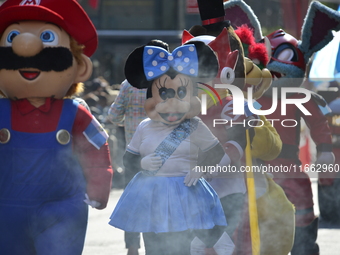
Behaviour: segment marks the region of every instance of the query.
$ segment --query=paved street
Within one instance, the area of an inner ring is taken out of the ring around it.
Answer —
[[[124,237],[124,233],[123,231],[113,227],[108,224],[109,218],[123,190],[118,190],[112,189],[108,205],[106,209],[102,210],[98,210],[90,208],[89,214],[89,218],[88,227],[84,250],[82,255],[126,255],[127,251],[125,248]],[[143,249],[139,249],[139,255],[144,255],[145,253]]]
[[[112,190],[109,203],[107,208],[103,210],[90,209],[88,229],[83,255],[126,255],[126,250],[124,247],[124,236],[123,231],[114,228],[107,224],[112,211],[122,192],[122,190]],[[318,241],[321,251],[321,255],[340,255],[340,229],[320,228],[319,230]],[[312,179],[316,212],[318,213],[318,207],[316,199],[317,198],[316,181]],[[144,249],[140,249],[140,255],[145,255]]]

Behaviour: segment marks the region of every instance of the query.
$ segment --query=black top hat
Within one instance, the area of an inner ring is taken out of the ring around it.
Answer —
[[[205,26],[225,21],[225,12],[224,7],[223,0],[197,0],[200,14],[202,22],[202,25]]]

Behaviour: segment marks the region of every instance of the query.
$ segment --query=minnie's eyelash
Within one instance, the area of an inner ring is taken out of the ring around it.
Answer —
[[[168,77],[166,77],[163,82],[163,86],[165,89],[166,80],[167,82]]]
[[[157,90],[158,88],[159,90],[162,86],[160,82],[160,79],[158,79],[156,83]]]
[[[182,79],[183,78],[180,78],[181,84],[181,86],[187,87],[189,84],[189,79],[184,79],[185,83],[184,85],[184,83]]]

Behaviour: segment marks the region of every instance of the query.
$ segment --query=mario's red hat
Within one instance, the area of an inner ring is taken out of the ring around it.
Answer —
[[[27,20],[33,20],[50,22],[59,26],[62,28],[80,44],[85,45],[84,54],[90,57],[96,50],[98,42],[98,38],[96,30],[93,24],[86,13],[78,3],[74,0],[6,0],[0,7],[0,35],[10,25],[15,22]]]

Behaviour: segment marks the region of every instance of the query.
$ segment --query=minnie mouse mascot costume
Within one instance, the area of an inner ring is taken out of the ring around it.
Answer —
[[[111,216],[110,225],[130,232],[143,232],[146,254],[184,254],[190,254],[190,243],[196,235],[207,245],[206,254],[216,254],[211,252],[219,249],[224,250],[217,254],[232,254],[234,246],[230,238],[224,231],[226,221],[218,196],[208,183],[202,178],[204,166],[215,165],[223,158],[224,151],[218,140],[212,134],[205,124],[197,116],[200,112],[201,107],[197,95],[196,81],[206,82],[216,77],[218,70],[218,62],[215,54],[205,43],[196,41],[180,46],[170,53],[162,47],[148,46],[139,47],[130,54],[125,65],[125,75],[131,85],[140,89],[147,88],[147,99],[144,106],[149,118],[143,121],[138,127],[130,143],[124,156],[124,163],[127,168],[142,169],[127,186]],[[220,228],[217,235],[211,230]]]

